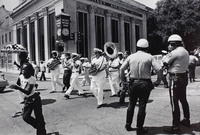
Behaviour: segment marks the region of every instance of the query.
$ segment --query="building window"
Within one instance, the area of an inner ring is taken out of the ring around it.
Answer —
[[[11,35],[11,32],[9,32],[9,41],[10,43],[12,39]]]
[[[49,53],[53,50],[55,50],[55,44],[56,36],[54,35],[56,35],[55,31],[56,27],[54,26],[56,26],[55,21],[55,13],[51,13],[53,14],[49,14],[49,36],[50,50],[49,48],[50,52],[47,53],[51,54]]]
[[[139,25],[135,25],[135,29],[136,37],[136,44],[137,42],[140,38],[140,29]]]
[[[112,38],[112,42],[117,43],[118,43],[118,21],[117,20],[113,20],[112,18],[111,22],[111,26]]]
[[[7,43],[7,34],[5,34],[5,43]]]
[[[38,33],[39,35],[39,50],[40,48],[39,53],[40,60],[45,60],[44,57],[45,57],[44,54],[45,54],[44,49],[44,18],[40,18],[39,21],[39,27],[38,25],[39,29]]]
[[[2,44],[4,44],[4,36],[2,34]]]
[[[77,24],[78,22],[77,26],[78,32],[80,32],[82,34],[80,42],[79,40],[78,43],[77,52],[83,56],[86,57],[88,56],[88,38],[87,34],[88,36],[88,32],[87,23],[88,25],[87,18],[87,13],[79,12],[77,12]]]
[[[27,40],[27,26],[25,26],[27,25],[23,26],[23,34],[22,32],[23,38],[23,45],[26,49],[27,47],[27,43],[28,45]]]
[[[17,31],[17,44],[21,44],[21,28],[18,28]]]
[[[96,46],[101,49],[105,48],[104,47],[105,39],[104,35],[105,37],[104,28],[104,17],[99,16],[95,16],[95,25],[96,39]]]
[[[35,29],[34,22],[31,22],[30,25],[30,51],[29,49],[30,53],[30,57],[32,61],[35,61]]]
[[[124,25],[125,41],[125,50],[130,52],[130,24],[125,22]]]

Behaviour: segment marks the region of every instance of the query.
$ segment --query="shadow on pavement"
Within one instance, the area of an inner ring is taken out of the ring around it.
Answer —
[[[60,132],[53,132],[51,133],[47,133],[47,135],[62,135],[58,133]]]
[[[53,103],[57,101],[54,99],[42,99],[42,105],[52,104]]]
[[[5,90],[2,92],[0,92],[0,94],[12,92],[15,90]]]
[[[112,102],[114,103],[107,104],[103,104],[102,108],[103,107],[111,107],[115,109],[124,108],[126,108],[128,106],[128,102],[126,102],[122,104],[121,104],[118,102]]]
[[[38,89],[35,91],[44,91],[48,89],[46,89]]]
[[[200,122],[198,123],[191,124],[191,127],[187,127],[181,126],[181,132],[180,134],[195,135],[200,134]],[[147,128],[149,132],[147,133],[150,134],[154,135],[157,134],[162,134],[166,135],[170,133],[166,133],[163,129],[171,127],[169,126],[163,126],[161,127],[145,127],[146,130]]]

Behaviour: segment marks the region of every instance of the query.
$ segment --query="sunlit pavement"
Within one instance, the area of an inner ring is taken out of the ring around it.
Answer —
[[[97,109],[97,102],[95,98],[89,89],[89,86],[84,86],[83,88],[86,94],[86,97],[78,96],[75,90],[67,101],[64,97],[64,93],[61,92],[62,88],[58,85],[58,92],[56,93],[50,94],[51,88],[51,82],[49,77],[46,81],[36,81],[39,85],[38,90],[41,94],[42,101],[43,107],[43,113],[45,118],[46,124],[47,133],[51,134],[70,135],[132,135],[136,134],[136,131],[126,131],[124,127],[125,124],[126,112],[128,104],[128,96],[126,99],[126,103],[122,105],[118,104],[119,98],[117,97],[110,97],[111,93],[109,87],[107,77],[106,80],[104,92],[104,103],[103,108]],[[0,135],[33,135],[37,132],[29,125],[24,122],[20,116],[12,119],[12,115],[16,112],[22,109],[23,105],[20,105],[19,102],[18,92],[8,88],[2,93],[0,93],[0,114]],[[162,84],[155,88],[151,93],[149,101],[147,105],[147,112],[144,127],[148,129],[150,134],[165,134],[163,128],[171,126],[172,116],[171,108],[169,98],[169,93],[168,89],[165,89]],[[181,127],[181,134],[200,134],[200,70],[198,66],[196,73],[196,81],[188,84],[187,98],[190,106],[191,120],[192,128]],[[16,82],[17,73],[9,73],[3,72],[10,84]],[[137,115],[138,107],[136,107],[132,127],[135,128],[136,124],[136,119]],[[156,76],[152,76],[153,80],[155,80]]]

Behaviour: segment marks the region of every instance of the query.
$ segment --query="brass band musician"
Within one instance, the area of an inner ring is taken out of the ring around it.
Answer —
[[[98,104],[97,108],[101,108],[103,103],[103,87],[105,83],[105,80],[106,74],[105,70],[107,66],[107,62],[105,57],[102,54],[102,50],[98,48],[94,48],[94,52],[95,56],[92,60],[91,63],[93,67],[96,66],[96,70],[94,74],[92,74],[92,76],[90,88],[94,95],[97,99],[97,104]]]
[[[57,91],[56,88],[56,84],[60,85],[63,89],[64,87],[63,83],[59,80],[60,70],[60,64],[61,64],[58,52],[54,50],[51,52],[52,58],[49,59],[47,63],[47,66],[50,70],[51,75],[52,87],[52,91],[49,93],[55,93]]]

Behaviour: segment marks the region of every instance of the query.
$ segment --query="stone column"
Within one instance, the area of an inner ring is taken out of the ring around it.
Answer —
[[[28,17],[27,20],[27,49],[29,53],[28,52],[28,57],[31,58],[30,53],[31,50],[30,43],[31,45],[30,40],[30,17]]]
[[[23,37],[24,39],[23,26],[23,21],[20,22],[21,26],[20,29],[21,27],[20,32],[20,43],[23,47],[24,46],[24,42]]]
[[[49,24],[48,23],[48,8],[44,8],[43,11],[44,9],[44,47],[45,57],[45,61],[48,61],[49,57],[50,58],[49,54],[50,50],[49,43],[49,37],[48,36],[49,34],[48,31],[49,33],[48,28]]]
[[[124,23],[124,15],[120,15],[120,20],[119,18],[120,24],[120,29],[119,27],[120,31],[120,35],[119,40],[120,40],[119,45],[120,48],[118,48],[122,51],[126,50],[125,49],[125,36]]]
[[[39,62],[40,58],[39,57],[39,43],[38,34],[39,36],[38,31],[38,15],[36,12],[35,15],[36,18],[34,23],[35,27],[35,59],[36,57],[35,61],[38,62]]]
[[[94,13],[95,7],[91,6],[89,6],[89,46],[91,49],[91,55],[93,52],[93,48],[97,47],[96,46],[96,38],[95,23],[95,17]]]
[[[16,23],[13,27],[13,44],[17,43],[17,26]],[[17,54],[14,54],[13,58],[14,57],[13,61],[19,62],[18,61],[18,55]],[[14,65],[14,69],[17,69],[16,65],[15,67]]]
[[[132,18],[131,21],[131,48],[132,52],[136,52],[136,37],[135,24],[135,19]]]
[[[16,23],[13,27],[13,43],[17,43],[17,26]]]
[[[107,10],[106,13],[106,39],[107,43],[108,41],[112,41],[111,32],[111,12]]]
[[[146,15],[143,15],[142,25],[141,29],[142,35],[141,34],[142,38],[148,39],[147,38],[147,28]]]

